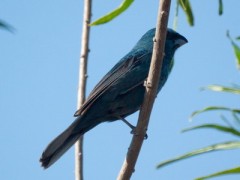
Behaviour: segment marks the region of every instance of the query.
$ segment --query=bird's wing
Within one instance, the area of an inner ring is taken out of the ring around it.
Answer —
[[[128,56],[125,58],[124,58],[111,69],[102,79],[95,87],[92,91],[89,96],[84,103],[80,109],[75,112],[74,116],[79,116],[89,108],[103,93],[111,87],[111,85],[117,81],[134,67],[138,65],[140,61],[150,54],[151,53],[149,53],[145,51],[137,51],[139,52],[135,54],[137,55]],[[132,86],[131,84],[131,86],[125,89],[125,92],[128,91],[128,88],[131,89],[134,85]],[[139,82],[135,82],[138,84],[139,84]]]

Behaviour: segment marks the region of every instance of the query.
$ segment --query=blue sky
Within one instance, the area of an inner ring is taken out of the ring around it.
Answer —
[[[82,1],[44,0],[40,1],[34,0],[1,0],[0,5],[0,18],[14,26],[17,31],[13,34],[0,29],[0,108],[1,116],[0,136],[1,144],[0,167],[0,179],[6,179],[10,180],[23,179],[47,180],[54,179],[74,179],[74,165],[73,148],[69,151],[55,164],[47,170],[42,169],[38,161],[43,150],[49,142],[70,124],[74,120],[73,115],[76,109],[80,44],[82,25]],[[236,15],[240,6],[240,1],[234,0],[230,2],[224,1],[224,16],[218,17],[218,1],[201,0],[203,1],[191,1],[196,19],[194,28],[190,28],[181,9],[179,13],[178,31],[190,41],[177,51],[175,58],[175,66],[165,86],[159,95],[154,106],[148,131],[149,138],[145,141],[132,178],[134,180],[156,179],[173,180],[190,180],[196,177],[239,165],[239,151],[234,150],[209,154],[190,159],[158,170],[154,167],[159,162],[194,149],[219,142],[236,139],[235,137],[209,130],[201,130],[180,134],[181,129],[207,122],[222,122],[219,117],[222,113],[207,113],[196,118],[191,123],[187,120],[193,111],[209,105],[221,105],[233,107],[239,107],[239,97],[229,94],[224,94],[207,91],[200,91],[200,88],[210,84],[230,85],[239,82],[239,73],[235,67],[235,58],[229,41],[225,35],[228,28],[233,37],[240,35],[239,23],[240,17]],[[108,24],[92,28],[91,33],[87,93],[89,93],[94,86],[111,67],[132,48],[138,39],[149,29],[155,27],[158,1],[135,1],[131,7],[122,15]],[[103,123],[86,134],[84,145],[84,161],[85,179],[89,180],[100,179],[115,179],[120,169],[132,137],[129,128],[121,122]],[[121,1],[109,1],[94,1],[92,20],[96,19],[118,6]],[[172,27],[175,4],[173,0],[169,22],[169,27]],[[136,113],[126,119],[135,124],[138,117]],[[236,180],[238,176],[227,176],[228,180]]]

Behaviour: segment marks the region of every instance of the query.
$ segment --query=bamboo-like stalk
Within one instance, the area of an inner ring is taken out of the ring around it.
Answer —
[[[137,159],[140,152],[147,129],[151,112],[156,95],[158,82],[160,77],[161,70],[164,53],[165,42],[166,38],[168,19],[170,8],[171,0],[160,0],[157,19],[156,32],[155,36],[154,41],[153,53],[147,82],[145,83],[146,89],[144,100],[142,107],[140,110],[138,122],[136,128],[136,132],[133,137],[125,159],[117,179],[120,180],[129,180],[134,170]]]
[[[79,79],[77,103],[77,109],[79,109],[84,102],[85,100],[86,83],[87,75],[87,63],[89,48],[89,42],[90,28],[89,24],[91,19],[91,0],[84,0],[83,24],[82,34],[81,47],[80,63],[79,70]],[[83,180],[83,136],[81,136],[75,145],[75,180]]]

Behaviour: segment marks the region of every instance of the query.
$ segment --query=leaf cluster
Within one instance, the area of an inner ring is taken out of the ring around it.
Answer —
[[[240,129],[239,131],[240,125],[240,109],[236,108],[232,108],[221,106],[209,106],[197,111],[196,111],[191,114],[191,119],[198,115],[211,111],[226,111],[232,114],[232,119],[235,123],[235,126],[231,125],[231,124],[223,115],[221,118],[226,124],[227,125],[215,124],[205,124],[189,128],[182,130],[182,132],[186,132],[201,129],[210,129],[215,130],[222,133],[226,133],[230,134],[239,138],[239,140],[237,141],[232,141],[222,142],[198,149],[192,151],[176,157],[168,160],[164,161],[157,165],[157,168],[160,168],[175,162],[206,153],[218,151],[223,150],[240,149]],[[208,175],[196,178],[196,180],[201,180],[208,179],[213,177],[231,174],[240,174],[240,163],[239,166],[213,173],[213,174]],[[238,95],[240,94],[240,88],[238,87],[229,87],[217,85],[210,85],[203,89],[207,89],[218,92],[223,92],[230,93]]]

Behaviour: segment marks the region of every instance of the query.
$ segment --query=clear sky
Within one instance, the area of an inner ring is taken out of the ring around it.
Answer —
[[[0,0],[0,18],[14,26],[17,31],[13,34],[0,29],[0,140],[1,144],[0,163],[0,180],[31,180],[74,179],[74,153],[73,148],[48,170],[43,170],[38,161],[43,150],[49,142],[69,125],[74,120],[73,115],[76,109],[77,90],[81,32],[83,1],[45,0]],[[198,117],[191,123],[187,120],[193,111],[209,105],[221,105],[233,107],[239,107],[239,96],[208,91],[200,91],[200,88],[210,84],[230,85],[234,83],[239,83],[239,73],[235,67],[235,58],[229,41],[225,35],[228,28],[233,37],[240,35],[239,14],[240,0],[224,1],[224,16],[218,17],[218,0],[211,1],[207,0],[197,1],[191,0],[196,20],[196,26],[192,28],[187,24],[185,16],[181,9],[179,13],[178,31],[190,41],[178,50],[175,57],[175,65],[171,75],[158,97],[154,106],[148,131],[149,138],[144,141],[143,147],[137,163],[136,170],[132,177],[133,180],[143,180],[147,179],[156,180],[188,180],[220,170],[239,166],[239,151],[235,150],[213,153],[183,161],[159,170],[155,168],[159,162],[197,148],[228,140],[236,140],[236,138],[229,135],[210,130],[201,130],[180,134],[181,130],[190,126],[208,122],[222,123],[219,117],[222,112],[208,113]],[[138,39],[149,29],[155,27],[158,1],[135,1],[131,7],[122,15],[110,23],[92,28],[91,33],[87,93],[91,91],[94,86],[111,67],[132,48]],[[105,179],[115,179],[120,169],[132,137],[129,128],[121,122],[101,124],[86,134],[84,144],[84,175],[86,180]],[[92,19],[96,19],[118,6],[121,1],[109,1],[94,1]],[[169,27],[172,27],[175,3],[173,0],[169,22]],[[137,118],[137,113],[126,118],[135,125]],[[236,180],[238,176],[229,176],[218,179]],[[226,113],[226,117],[231,117]]]

